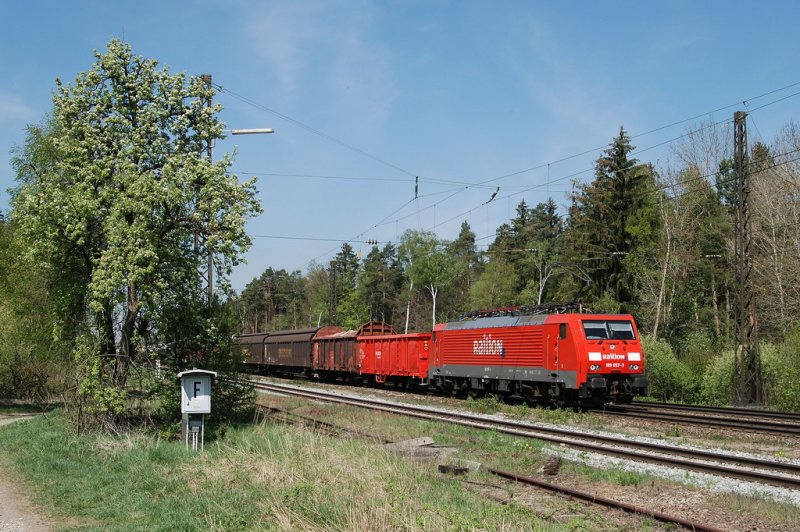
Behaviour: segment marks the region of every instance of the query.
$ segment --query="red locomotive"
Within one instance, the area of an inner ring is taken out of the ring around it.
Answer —
[[[235,338],[245,353],[245,365],[262,372],[315,374],[322,379],[358,380],[379,383],[392,382],[404,385],[426,386],[454,393],[485,392],[519,396],[531,402],[566,404],[629,403],[635,395],[646,394],[645,358],[633,316],[561,312],[565,307],[539,307],[523,307],[471,314],[461,320],[437,325],[432,333],[394,334],[387,324],[369,322],[354,332],[332,327],[244,335]]]
[[[593,403],[614,402],[630,402],[635,395],[646,393],[647,382],[644,376],[644,357],[634,319],[629,315],[606,315],[573,313],[538,315],[517,315],[511,314],[503,316],[479,317],[473,320],[438,324],[434,330],[434,355],[429,371],[431,385],[447,390],[479,390],[516,395],[539,402]]]

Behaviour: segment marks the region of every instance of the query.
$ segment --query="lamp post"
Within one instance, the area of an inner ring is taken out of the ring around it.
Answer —
[[[272,128],[255,128],[253,129],[236,129],[230,130],[232,135],[240,135],[261,134],[270,134],[275,132]]]
[[[207,243],[206,250],[208,256],[207,259],[208,263],[207,268],[208,268],[207,275],[208,302],[211,303],[213,295],[213,254]],[[229,130],[232,135],[242,135],[265,134],[269,134],[274,133],[274,129],[270,128],[254,128],[250,129],[235,129]],[[209,143],[208,151],[209,161],[213,161],[213,141]]]
[[[210,306],[213,296],[213,254],[209,246],[207,237],[206,243],[207,263],[207,292],[208,302]],[[274,133],[274,129],[270,128],[253,128],[249,129],[235,129],[227,130],[233,135],[269,134]],[[207,149],[209,162],[213,162],[213,139],[209,139]],[[204,74],[200,76],[210,89],[212,85],[212,76],[209,74]],[[198,248],[197,236],[195,236],[195,249]],[[209,107],[212,105],[210,97],[207,102]]]

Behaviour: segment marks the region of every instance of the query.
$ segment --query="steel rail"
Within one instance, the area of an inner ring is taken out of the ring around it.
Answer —
[[[322,391],[303,389],[276,384],[256,383],[257,388],[313,399],[356,406],[433,421],[441,421],[523,437],[533,438],[589,451],[613,455],[628,459],[681,468],[785,488],[800,489],[800,477],[783,476],[762,470],[767,469],[788,474],[800,474],[800,465],[748,457],[739,457],[695,449],[688,449],[601,435],[580,433],[566,429],[536,426],[512,421],[493,420],[462,413],[447,412],[427,407],[393,404],[378,400],[343,396]],[[763,468],[756,471],[696,460],[700,458],[735,465],[741,467]],[[678,458],[674,455],[692,457],[693,459]]]
[[[724,414],[762,418],[783,419],[783,420],[800,422],[800,414],[787,412],[778,412],[766,410],[758,410],[746,408],[726,407],[717,407],[696,405],[656,402],[634,401],[632,405],[638,407],[692,412],[694,411],[699,412]]]
[[[619,509],[632,513],[647,516],[662,522],[679,525],[690,530],[708,532],[722,532],[723,529],[700,523],[630,504],[564,486],[554,484],[530,477],[492,468],[485,468],[491,473],[497,476],[518,482],[527,484],[589,502],[612,508]]]
[[[642,408],[638,406],[632,408],[624,406],[601,409],[592,409],[596,413],[645,419],[668,422],[684,423],[712,427],[737,429],[754,432],[781,434],[789,436],[800,436],[800,425],[788,423],[774,422],[753,419],[749,420],[733,420],[712,416],[705,416],[693,414],[686,414],[648,411],[646,407]]]
[[[694,531],[711,532],[721,532],[721,529],[639,506],[634,505],[577,489],[490,467],[484,467],[486,471],[499,477],[519,483],[531,485],[543,490],[581,500],[594,504],[620,510],[637,515],[646,516],[664,523],[675,524]],[[284,416],[276,419],[279,421],[293,425],[308,422],[315,428],[333,437],[341,436],[341,432],[351,433],[359,436],[389,444],[394,442],[385,438],[349,428],[339,426],[317,419],[299,415],[275,408],[270,408],[263,411],[266,415],[278,413]]]

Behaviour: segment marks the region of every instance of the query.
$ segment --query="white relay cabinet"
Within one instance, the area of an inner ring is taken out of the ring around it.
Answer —
[[[207,414],[211,412],[211,393],[212,379],[217,376],[216,372],[204,370],[193,369],[179,373],[177,378],[181,379],[181,412],[192,414]]]
[[[187,447],[191,436],[193,450],[198,450],[198,440],[202,450],[204,437],[204,415],[211,413],[211,392],[213,379],[217,376],[217,372],[194,369],[179,373],[178,377],[181,382],[181,410],[183,419],[182,428]]]

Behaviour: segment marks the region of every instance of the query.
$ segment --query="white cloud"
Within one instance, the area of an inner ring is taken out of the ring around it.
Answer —
[[[16,94],[0,91],[0,124],[7,123],[18,120],[26,120],[32,117],[36,114],[34,110],[23,102],[22,98]]]
[[[318,100],[323,98],[331,103],[319,105],[323,109],[339,109],[352,112],[357,108],[360,121],[383,121],[398,93],[391,71],[391,55],[385,45],[379,42],[373,6],[367,3],[309,2],[298,2],[287,0],[272,3],[249,15],[246,31],[257,55],[267,63],[267,67],[287,99],[301,99],[315,93]]]

